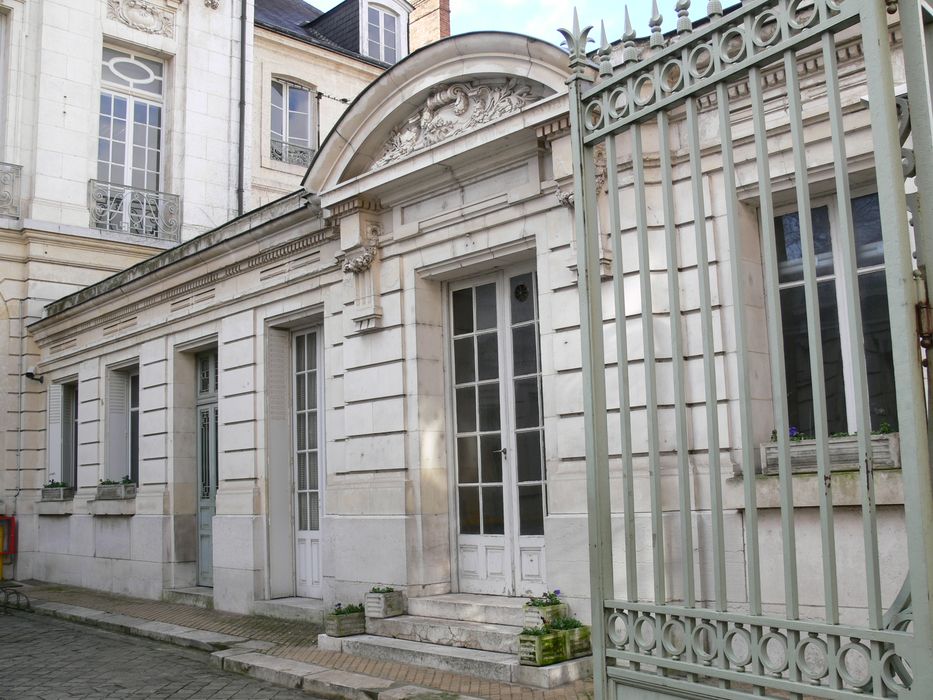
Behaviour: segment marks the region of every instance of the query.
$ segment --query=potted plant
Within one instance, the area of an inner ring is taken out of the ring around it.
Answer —
[[[566,647],[563,634],[546,626],[537,626],[539,627],[524,628],[519,636],[519,661],[521,665],[534,666],[544,666],[567,660]]]
[[[63,501],[70,500],[74,497],[75,489],[64,482],[52,479],[41,489],[41,501]]]
[[[96,500],[114,500],[135,498],[137,487],[128,475],[123,477],[120,482],[108,479],[101,480],[97,488]]]
[[[364,596],[365,616],[369,618],[387,618],[402,615],[404,611],[404,604],[402,592],[390,587],[383,587],[375,586]]]
[[[591,655],[591,632],[590,628],[574,617],[568,617],[554,619],[549,625],[550,629],[554,630],[560,633],[564,641],[566,659],[572,659]]]
[[[364,607],[361,603],[344,606],[340,603],[336,603],[333,612],[325,616],[325,633],[331,637],[342,637],[365,633],[365,622]]]
[[[872,458],[873,470],[900,468],[900,457],[899,436],[886,421],[880,425],[878,430],[872,432],[869,443]],[[789,451],[791,473],[812,473],[817,471],[818,465],[817,459],[818,447],[815,436],[806,434],[792,426],[789,430]],[[856,471],[860,469],[858,435],[854,433],[835,433],[829,436],[828,447],[830,471]],[[771,441],[760,446],[762,475],[770,475],[779,473],[779,450],[776,431],[772,431]]]
[[[559,599],[560,590],[556,589],[552,592],[546,592],[541,596],[533,596],[523,605],[524,615],[524,628],[538,628],[546,625],[556,618],[569,616],[569,606]]]

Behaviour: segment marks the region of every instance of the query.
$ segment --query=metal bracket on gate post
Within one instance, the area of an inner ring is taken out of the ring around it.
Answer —
[[[927,288],[925,268],[920,268],[914,271],[914,279],[917,284],[918,302],[916,307],[917,319],[917,325],[920,347],[928,353],[933,346],[933,307],[930,303]],[[924,367],[928,366],[928,357],[924,357],[921,363]]]

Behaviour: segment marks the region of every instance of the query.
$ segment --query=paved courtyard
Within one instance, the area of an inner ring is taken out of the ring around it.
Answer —
[[[0,616],[0,700],[42,700],[134,698],[209,700],[236,699],[313,700],[311,695],[220,670],[210,665],[206,653],[174,647],[149,640],[126,636],[33,614],[15,613]]]

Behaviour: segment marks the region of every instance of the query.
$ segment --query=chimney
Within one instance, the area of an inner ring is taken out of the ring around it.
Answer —
[[[409,17],[409,51],[412,52],[421,47],[446,37],[450,36],[450,0],[409,0],[414,8]]]

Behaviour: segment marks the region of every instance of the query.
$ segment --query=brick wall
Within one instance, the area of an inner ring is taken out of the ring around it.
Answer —
[[[411,0],[414,10],[410,15],[409,26],[409,52],[414,51],[423,46],[443,38],[450,36],[450,0]]]

